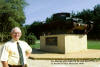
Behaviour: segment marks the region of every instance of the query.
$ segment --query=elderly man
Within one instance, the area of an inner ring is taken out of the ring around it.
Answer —
[[[27,64],[26,59],[27,58],[30,56],[32,49],[31,48],[26,42],[19,40],[22,34],[20,28],[18,27],[16,27],[11,30],[11,34],[12,40],[9,41],[4,44],[1,54],[1,57],[0,57],[3,67],[27,67],[27,66],[26,62]]]

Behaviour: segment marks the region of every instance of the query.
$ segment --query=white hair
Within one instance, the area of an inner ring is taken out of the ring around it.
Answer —
[[[16,28],[20,33],[21,31],[21,29],[19,27],[15,27],[10,31],[13,32]]]

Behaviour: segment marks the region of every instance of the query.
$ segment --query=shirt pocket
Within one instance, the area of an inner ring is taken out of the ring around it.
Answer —
[[[18,50],[14,48],[13,48],[9,50],[9,56],[18,56]]]

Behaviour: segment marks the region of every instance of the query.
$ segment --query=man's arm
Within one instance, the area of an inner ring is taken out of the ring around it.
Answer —
[[[6,61],[0,61],[2,62],[2,66],[5,67],[9,67],[8,64],[8,62]]]
[[[31,53],[30,52],[26,52],[27,59],[29,57]]]
[[[32,50],[32,48],[28,45],[29,44],[25,42],[26,46],[25,45],[26,50],[25,52],[26,54],[27,59],[31,54]]]

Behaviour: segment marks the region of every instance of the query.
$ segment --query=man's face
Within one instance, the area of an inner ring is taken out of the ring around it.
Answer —
[[[21,31],[18,29],[14,29],[11,33],[12,38],[17,41],[18,40],[20,39],[21,35]]]

